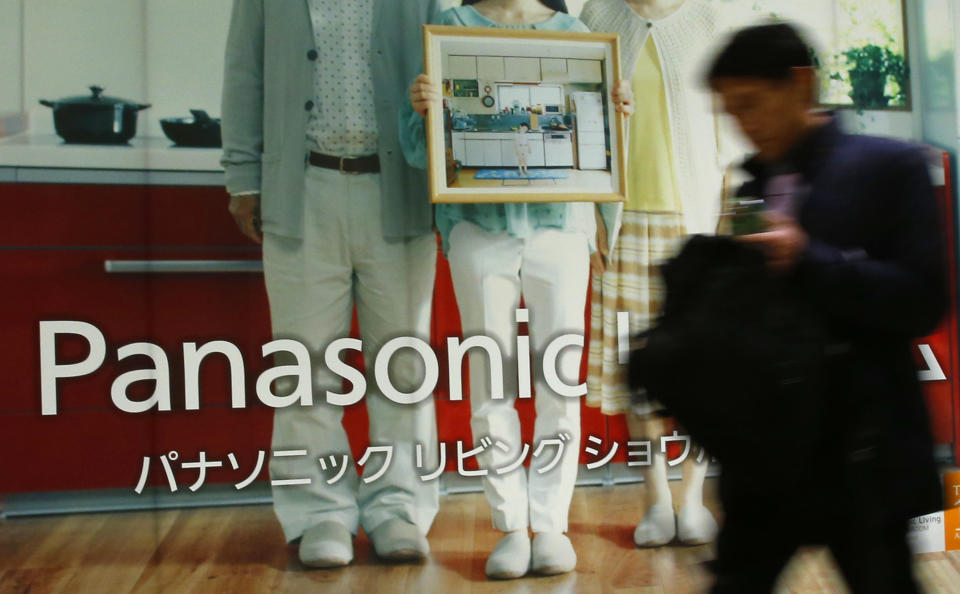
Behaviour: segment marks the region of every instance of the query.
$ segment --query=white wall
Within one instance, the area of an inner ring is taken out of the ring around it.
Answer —
[[[146,0],[147,37],[146,54],[148,66],[146,88],[153,107],[147,112],[154,121],[164,117],[187,117],[191,108],[204,109],[213,116],[219,117],[224,55],[232,0]]]
[[[22,94],[21,63],[22,53],[21,48],[22,0],[5,0],[0,3],[0,82],[0,114],[22,111]]]
[[[34,128],[44,124],[52,131],[52,119],[47,108],[37,107],[37,101],[42,98],[53,100],[68,96],[88,94],[87,86],[98,84],[106,89],[106,94],[138,101],[147,101],[144,76],[144,40],[143,3],[138,0],[24,0],[24,102],[32,112],[31,123]]]
[[[104,86],[106,94],[153,105],[141,113],[138,122],[138,134],[163,135],[156,122],[161,117],[188,116],[190,107],[204,109],[218,117],[223,58],[231,0],[41,0],[24,0],[24,104],[31,112],[32,132],[52,132],[52,118],[47,108],[36,106],[39,99],[55,99],[88,93],[87,87],[92,84]]]
[[[924,140],[939,147],[955,152],[957,148],[957,88],[958,80],[956,68],[954,17],[956,7],[951,0],[920,0],[919,20],[924,32],[924,42],[917,53],[924,82],[923,110],[925,120],[924,124]]]
[[[908,140],[919,140],[922,135],[922,122],[918,110],[920,105],[916,105],[913,111],[864,111],[861,115],[851,109],[839,110],[842,122],[846,130],[857,133],[898,138]]]
[[[109,95],[153,104],[152,108],[140,113],[139,134],[162,135],[156,122],[161,117],[187,116],[189,108],[201,108],[218,117],[223,55],[232,0],[12,0],[1,0],[0,5],[0,97],[0,113],[25,109],[31,112],[31,127],[34,132],[53,132],[49,109],[36,105],[39,98],[53,99],[87,93],[89,84],[101,84]],[[869,133],[919,139],[922,135],[921,101],[917,61],[922,52],[915,47],[920,36],[913,26],[908,37],[914,74],[913,112],[867,112],[861,116],[847,113],[847,121],[853,129]],[[583,1],[567,0],[572,14],[579,14]]]

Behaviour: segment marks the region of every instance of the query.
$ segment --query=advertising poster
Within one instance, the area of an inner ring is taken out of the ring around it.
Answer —
[[[944,113],[956,120],[954,34],[936,26],[956,17],[953,3],[918,0],[293,0],[4,0],[0,7],[0,198],[4,214],[0,270],[6,288],[0,318],[0,592],[255,592],[690,591],[874,591],[915,584],[933,593],[960,586],[960,519],[955,142],[942,142]]]

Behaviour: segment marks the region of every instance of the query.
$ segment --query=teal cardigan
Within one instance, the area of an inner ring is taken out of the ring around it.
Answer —
[[[577,223],[570,214],[573,210],[569,202],[553,203],[437,204],[436,209],[436,224],[442,238],[445,252],[449,249],[449,235],[455,225],[462,221],[469,221],[490,232],[506,232],[515,237],[525,237],[539,228],[577,229]],[[471,6],[460,6],[443,11],[433,23],[458,26],[521,28],[586,32],[590,31],[582,22],[566,13],[557,12],[551,19],[532,25],[502,25],[483,16]],[[411,166],[423,169],[427,168],[427,151],[424,118],[414,111],[408,96],[401,106],[399,117],[399,137],[404,156]],[[621,207],[620,203],[599,203],[600,212],[608,231],[615,229]],[[608,247],[611,252],[616,233],[608,232]],[[594,236],[588,238],[591,252],[596,251]]]

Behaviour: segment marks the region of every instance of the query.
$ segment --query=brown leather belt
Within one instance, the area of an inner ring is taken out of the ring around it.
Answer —
[[[333,156],[315,152],[310,152],[308,159],[310,165],[324,168],[338,170],[344,173],[351,173],[355,174],[364,173],[375,173],[380,171],[379,157],[375,154],[356,158],[350,158]]]

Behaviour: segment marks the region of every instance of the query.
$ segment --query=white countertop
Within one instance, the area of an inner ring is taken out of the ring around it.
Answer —
[[[223,172],[219,162],[222,150],[218,148],[198,148],[176,147],[167,137],[136,136],[126,145],[96,145],[66,144],[56,135],[32,134],[28,132],[0,139],[0,167],[130,170],[145,171],[182,171]]]

